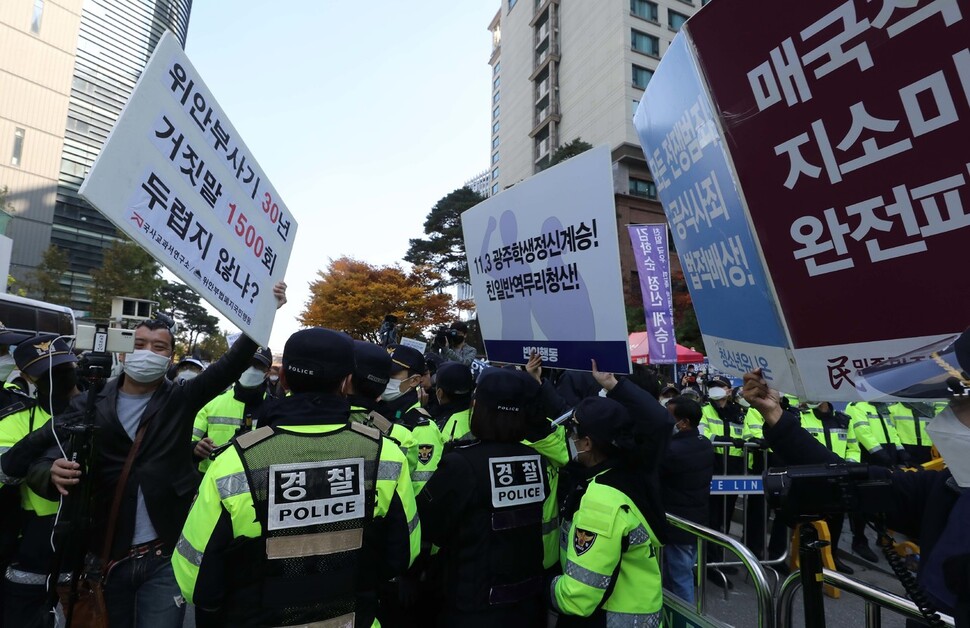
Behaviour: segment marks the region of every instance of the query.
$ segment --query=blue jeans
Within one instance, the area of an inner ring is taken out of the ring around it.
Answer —
[[[112,569],[104,588],[105,601],[111,628],[180,628],[183,622],[186,605],[174,576],[170,555],[147,555],[142,557],[123,560]]]
[[[690,604],[694,604],[694,569],[696,561],[696,544],[666,544],[663,549],[663,586],[672,593]]]

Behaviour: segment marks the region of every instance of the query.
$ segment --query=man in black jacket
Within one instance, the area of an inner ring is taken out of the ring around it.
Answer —
[[[668,513],[705,526],[709,517],[710,486],[714,468],[714,454],[712,442],[699,433],[697,428],[703,411],[696,401],[683,397],[676,397],[667,403],[676,421],[675,433],[669,443],[659,473],[662,501]],[[663,581],[665,588],[689,603],[694,603],[694,582],[693,571],[696,561],[696,537],[674,526],[668,526],[668,542],[664,549]]]
[[[201,479],[189,454],[194,417],[201,408],[235,381],[249,365],[258,345],[243,333],[223,357],[193,379],[176,384],[166,378],[174,347],[174,336],[164,322],[149,319],[135,329],[135,352],[123,356],[124,373],[103,388],[96,401],[98,465],[92,472],[93,492],[92,513],[101,518],[93,527],[105,536],[125,463],[135,442],[141,440],[121,493],[113,538],[94,538],[89,550],[99,557],[108,543],[107,577],[104,590],[111,628],[134,626],[136,614],[140,625],[178,628],[182,623],[185,607],[169,561]],[[46,465],[49,474],[32,473],[30,481],[50,494],[45,478],[63,496],[80,480],[79,465],[66,459],[52,457],[33,466]],[[284,282],[273,287],[279,308],[286,302]],[[83,410],[87,394],[75,398],[71,406]]]

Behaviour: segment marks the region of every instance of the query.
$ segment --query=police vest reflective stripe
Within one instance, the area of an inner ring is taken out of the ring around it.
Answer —
[[[716,437],[725,437],[735,439],[741,439],[743,435],[743,431],[744,427],[742,423],[734,423],[728,422],[725,426],[725,421],[721,419],[716,410],[709,402],[702,407],[702,416],[699,428],[701,434],[713,442]],[[718,453],[727,450],[729,456],[736,457],[741,457],[744,451],[739,447],[722,448],[714,450]]]
[[[932,446],[932,440],[926,430],[926,426],[932,418],[923,416],[917,416],[915,412],[901,403],[897,403],[891,405],[888,409],[895,427],[900,443],[906,445],[928,448]]]
[[[263,551],[259,576],[261,590],[272,599],[254,600],[246,592],[229,603],[230,624],[248,617],[256,604],[262,604],[261,618],[271,625],[288,625],[296,617],[301,624],[343,618],[349,608],[361,617],[374,617],[371,597],[358,595],[376,590],[378,576],[373,565],[366,564],[362,551],[363,536],[373,520],[376,481],[397,478],[403,471],[403,462],[381,461],[381,447],[385,441],[377,430],[352,422],[347,427],[320,435],[263,428],[237,438],[236,446],[245,471],[245,478],[264,537],[254,543]],[[228,592],[246,591],[253,582],[234,582],[241,572],[228,569]],[[243,554],[247,560],[253,558],[252,550]]]
[[[226,444],[236,435],[243,423],[245,408],[245,403],[234,398],[234,390],[231,388],[215,398],[202,408],[196,416],[193,428],[193,440],[198,441],[205,437],[210,438],[216,447]],[[211,464],[211,460],[207,458],[199,462],[199,470],[204,473]]]

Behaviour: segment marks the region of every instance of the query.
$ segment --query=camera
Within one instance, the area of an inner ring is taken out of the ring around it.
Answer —
[[[873,515],[885,512],[893,502],[890,480],[870,478],[869,465],[854,463],[835,463],[831,464],[806,465],[769,469],[764,478],[764,490],[768,505],[779,511],[780,516],[791,523],[812,521],[822,518],[826,515],[850,512]]]

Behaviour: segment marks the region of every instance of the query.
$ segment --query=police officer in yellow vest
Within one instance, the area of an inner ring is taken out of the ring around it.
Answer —
[[[553,610],[559,614],[558,627],[587,626],[660,626],[662,601],[661,570],[659,559],[660,544],[644,513],[650,510],[642,476],[634,470],[637,456],[633,422],[626,408],[613,399],[596,397],[582,400],[575,409],[575,421],[569,441],[573,459],[582,465],[589,477],[588,484],[570,496],[563,510],[563,536],[561,540],[561,563],[563,574],[552,579],[549,592]]]
[[[445,442],[474,438],[470,433],[471,396],[475,386],[475,381],[469,367],[457,362],[446,362],[438,366],[435,380],[438,405],[434,417],[440,428]]]
[[[909,454],[913,465],[920,465],[931,460],[932,440],[926,429],[927,424],[935,417],[938,412],[935,404],[923,402],[897,402],[890,405],[888,410],[901,444]]]
[[[208,457],[214,449],[228,443],[235,435],[250,431],[253,427],[253,417],[266,399],[265,376],[272,363],[272,353],[268,347],[260,347],[254,355],[250,365],[241,375],[232,388],[222,393],[203,407],[196,416],[193,428],[193,452],[196,458],[200,459],[199,470],[205,472],[211,462]]]
[[[27,399],[6,408],[0,422],[0,484],[20,486],[21,542],[5,574],[3,625],[30,628],[45,626],[47,617],[46,598],[46,583],[52,560],[50,541],[58,502],[42,498],[24,483],[29,465],[55,443],[49,423],[52,414],[59,415],[67,409],[71,397],[77,395],[75,357],[66,343],[52,335],[30,338],[19,343],[14,355],[19,370],[37,389],[37,402]],[[17,513],[5,512],[0,516],[13,519]]]
[[[859,446],[850,416],[835,410],[830,402],[804,402],[799,409],[792,408],[792,412],[797,412],[801,426],[821,444],[838,456],[848,462],[860,463],[861,455]],[[838,545],[844,522],[844,514],[834,514],[825,518],[831,536],[831,550],[836,569],[841,572],[852,575],[855,571],[842,562],[837,553]]]
[[[184,527],[172,561],[176,577],[186,599],[224,620],[226,626],[376,626],[376,593],[379,583],[405,572],[420,548],[420,529],[406,460],[399,447],[376,430],[349,420],[350,405],[346,398],[354,363],[353,342],[347,335],[320,327],[296,331],[285,344],[281,377],[292,394],[267,409],[264,426],[241,436],[219,454],[208,469]]]

